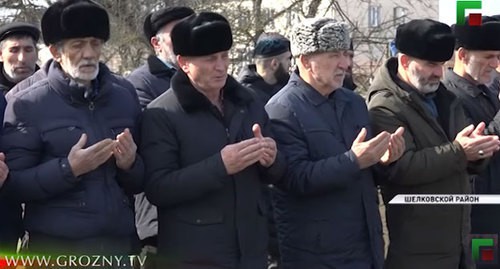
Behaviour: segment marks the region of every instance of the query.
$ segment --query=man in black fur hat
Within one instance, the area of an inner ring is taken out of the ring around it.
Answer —
[[[448,89],[458,96],[464,106],[466,114],[471,120],[473,124],[486,123],[486,134],[500,135],[500,102],[498,98],[498,90],[496,93],[489,88],[496,77],[496,70],[499,66],[500,52],[500,22],[494,18],[483,16],[481,26],[469,26],[467,17],[465,25],[455,25],[453,29],[456,38],[455,55],[455,63],[453,69],[446,70],[444,83]],[[473,205],[471,218],[472,234],[500,234],[500,205]],[[473,186],[473,191],[478,194],[500,194],[500,156],[497,152],[492,157],[486,170],[479,174],[470,176]],[[497,261],[500,256],[496,256]]]
[[[137,147],[134,141],[140,109],[135,90],[129,82],[111,72],[99,59],[103,46],[110,34],[108,14],[102,6],[90,0],[62,0],[54,3],[45,12],[41,21],[43,38],[53,57],[44,78],[28,88],[13,95],[8,104],[5,115],[5,127],[2,140],[11,172],[2,189],[14,200],[26,204],[24,223],[30,237],[29,251],[38,254],[90,254],[129,255],[137,242],[131,196],[141,191],[144,168],[141,157],[136,154]]]
[[[499,64],[496,69],[495,76],[494,80],[493,81],[489,87],[490,89],[496,97],[497,96],[500,100],[500,62],[499,60]],[[492,16],[491,17],[500,22],[500,14]]]
[[[170,80],[177,68],[177,61],[173,52],[171,37],[171,32],[174,26],[181,20],[195,13],[190,7],[176,6],[161,9],[151,13],[146,16],[143,27],[145,37],[154,50],[156,55],[149,56],[146,63],[132,72],[127,78],[135,87],[142,107],[144,107],[170,87]]]
[[[383,181],[381,185],[382,193],[386,207],[387,224],[390,243],[384,269],[413,269],[432,268],[449,269],[470,268],[470,254],[467,239],[470,229],[470,205],[395,205],[387,203],[397,194],[470,194],[468,173],[484,168],[484,161],[500,148],[500,142],[497,136],[481,135],[485,124],[470,125],[462,107],[457,98],[444,87],[440,80],[443,74],[443,64],[452,57],[455,41],[451,29],[448,25],[432,20],[426,19],[411,21],[398,27],[395,42],[398,52],[397,57],[391,58],[379,69],[369,90],[369,110],[374,130],[392,132],[401,126],[405,128],[404,138],[406,149],[401,158],[389,166],[381,167]]]
[[[146,16],[143,27],[145,37],[153,48],[156,55],[149,55],[146,63],[133,71],[127,78],[134,86],[138,95],[140,104],[144,108],[153,100],[159,96],[169,88],[171,79],[178,67],[176,58],[173,52],[171,37],[171,32],[174,26],[181,20],[195,13],[190,7],[175,6],[161,9],[151,13]],[[154,263],[153,258],[156,251],[158,230],[157,209],[146,198],[144,192],[135,196],[136,224],[138,235],[141,241],[143,250],[142,254],[148,256],[146,268],[154,268]]]
[[[224,17],[216,13],[202,12],[179,22],[171,32],[174,52],[177,56],[179,69],[172,78],[170,89],[148,105],[144,112],[142,123],[141,149],[146,165],[146,193],[148,200],[158,208],[159,231],[158,240],[158,255],[163,268],[186,268],[207,269],[211,268],[252,269],[266,269],[267,243],[267,232],[266,207],[262,195],[262,184],[271,182],[280,178],[284,171],[284,164],[273,139],[269,137],[269,122],[261,102],[254,101],[252,93],[227,74],[229,63],[229,51],[233,42],[230,25]]]

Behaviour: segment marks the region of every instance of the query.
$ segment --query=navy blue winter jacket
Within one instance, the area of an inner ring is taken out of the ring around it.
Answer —
[[[8,103],[5,115],[3,142],[3,148],[6,153],[10,174],[3,188],[11,199],[26,203],[24,219],[26,229],[31,232],[38,232],[63,238],[84,238],[104,236],[132,236],[135,231],[131,195],[141,191],[144,166],[139,154],[130,170],[126,171],[118,169],[113,158],[89,173],[76,177],[72,173],[67,157],[73,145],[77,143],[82,133],[87,133],[88,139],[85,148],[107,138],[114,138],[126,128],[129,128],[136,139],[137,124],[141,109],[133,86],[124,79],[111,73],[104,64],[100,64],[100,71],[95,83],[98,93],[92,101],[84,98],[84,89],[78,86],[65,77],[57,62],[52,62],[46,74],[46,78],[38,81],[28,88],[14,94]]]

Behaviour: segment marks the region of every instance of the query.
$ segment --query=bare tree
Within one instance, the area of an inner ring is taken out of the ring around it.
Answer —
[[[164,0],[101,0],[99,1],[108,11],[111,18],[111,39],[107,44],[104,51],[102,60],[109,64],[114,71],[122,73],[132,70],[142,64],[148,54],[153,53],[148,41],[144,38],[142,29],[144,17],[150,12],[165,6],[183,5],[189,6],[198,11],[214,11],[219,12],[226,16],[232,25],[234,40],[234,44],[232,52],[232,71],[236,72],[241,64],[251,61],[251,52],[258,37],[265,31],[275,31],[288,34],[293,25],[303,18],[321,16],[334,13],[336,17],[348,22],[351,26],[358,62],[355,66],[356,77],[359,85],[365,88],[369,85],[369,81],[376,69],[387,56],[387,43],[394,37],[395,27],[406,18],[415,17],[427,17],[432,13],[437,17],[436,5],[434,0],[401,1],[397,0],[382,0],[378,2],[390,2],[388,5],[409,7],[402,20],[389,15],[382,18],[376,27],[367,27],[368,7],[372,5],[371,0],[352,1],[348,0],[291,0],[287,1],[273,0]],[[2,18],[3,22],[18,20],[30,22],[39,25],[40,19],[47,6],[56,0],[0,0]]]
[[[333,9],[337,15],[338,19],[348,22],[351,28],[352,35],[354,42],[354,48],[356,56],[354,65],[355,79],[362,93],[367,90],[376,71],[389,56],[388,45],[395,37],[396,29],[398,25],[414,18],[430,18],[437,19],[438,15],[437,6],[437,2],[430,0],[403,1],[389,0],[373,2],[370,0],[364,0],[357,2],[354,6],[352,1],[346,0],[338,0],[331,3],[329,7]],[[401,11],[399,15],[397,11]]]
[[[5,23],[13,21],[22,21],[29,22],[36,25],[39,25],[39,21],[46,7],[46,2],[33,0],[21,0],[23,1],[15,0],[0,0],[0,14],[3,14],[1,21]]]

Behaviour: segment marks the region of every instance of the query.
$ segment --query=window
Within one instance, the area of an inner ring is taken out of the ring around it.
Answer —
[[[408,12],[407,8],[398,6],[394,8],[393,13],[394,13],[393,15],[394,23],[396,26],[402,24],[406,22],[407,10]]]
[[[381,6],[379,5],[370,5],[369,7],[368,22],[368,26],[371,27],[377,27],[380,25],[381,19],[381,13],[380,15],[381,10]]]

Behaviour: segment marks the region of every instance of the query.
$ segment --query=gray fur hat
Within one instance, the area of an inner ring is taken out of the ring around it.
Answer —
[[[327,52],[341,50],[348,50],[351,42],[349,35],[348,25],[344,22],[340,22],[330,18],[310,18],[303,21],[295,27],[293,28],[291,38],[291,51],[294,56],[305,55],[314,53]]]

